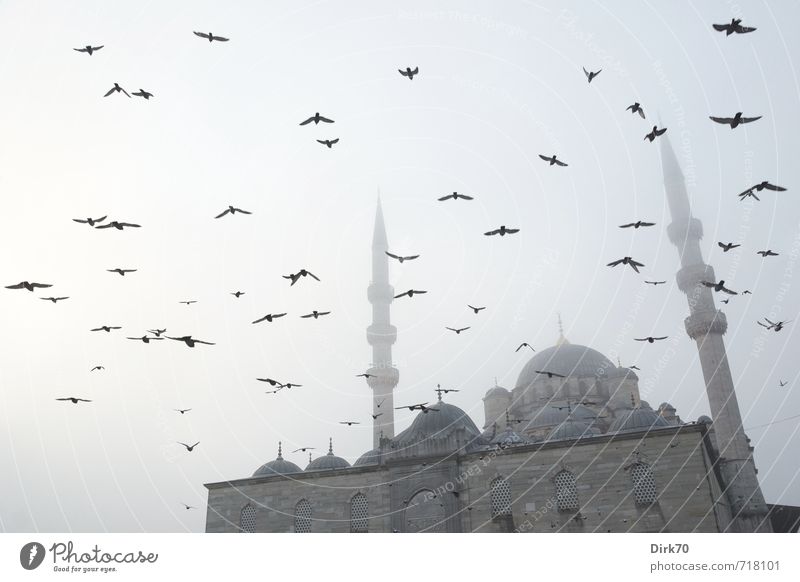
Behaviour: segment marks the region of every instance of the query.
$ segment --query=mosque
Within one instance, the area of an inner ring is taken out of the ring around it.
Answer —
[[[666,135],[660,144],[665,186],[672,219],[668,232],[679,253],[678,287],[687,295],[690,313],[685,322],[687,333],[697,344],[712,416],[685,422],[667,401],[654,407],[640,398],[637,375],[632,369],[616,365],[596,349],[571,343],[562,334],[554,345],[532,355],[511,390],[494,385],[484,395],[485,422],[481,429],[462,409],[442,400],[418,412],[410,426],[395,435],[393,393],[400,379],[391,357],[397,329],[390,323],[390,305],[395,293],[389,282],[386,233],[380,204],[377,211],[372,246],[372,280],[367,291],[374,318],[366,333],[373,359],[368,384],[373,393],[373,447],[352,464],[334,453],[332,442],[327,454],[312,460],[305,469],[284,459],[279,444],[277,458],[262,465],[249,477],[208,484],[206,532],[773,532],[774,516],[760,489],[749,440],[744,433],[723,339],[728,323],[702,280],[716,281],[712,267],[704,263],[700,252],[701,222],[691,216],[684,177]]]

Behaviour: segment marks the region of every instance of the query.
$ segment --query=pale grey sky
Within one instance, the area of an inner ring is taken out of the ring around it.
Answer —
[[[652,406],[669,400],[687,421],[709,412],[695,346],[682,331],[687,302],[673,283],[679,260],[665,233],[668,221],[657,146],[642,140],[660,114],[686,172],[693,211],[705,226],[704,257],[733,288],[754,290],[724,306],[730,325],[726,340],[747,429],[800,413],[797,325],[769,334],[754,323],[764,316],[796,320],[800,306],[796,275],[800,241],[798,82],[797,4],[756,2],[244,2],[0,1],[0,102],[1,284],[30,280],[55,284],[46,293],[3,290],[0,296],[0,531],[203,531],[206,482],[247,476],[276,454],[276,444],[325,448],[332,435],[336,452],[352,460],[371,447],[370,390],[356,375],[368,365],[370,242],[378,188],[382,197],[391,248],[420,260],[390,267],[396,289],[427,288],[429,295],[396,301],[391,312],[399,333],[393,354],[400,373],[397,402],[433,400],[436,383],[462,390],[448,399],[483,424],[482,396],[494,380],[511,389],[528,356],[513,350],[523,340],[542,350],[557,339],[556,312],[562,312],[568,339],[642,368],[639,387]],[[767,501],[800,504],[797,455],[800,424],[795,420],[749,431]],[[217,343],[192,349],[170,341],[144,345],[123,339],[157,326]],[[101,215],[142,224],[136,231],[93,230],[70,219]],[[790,188],[742,203],[735,194],[764,179]],[[710,27],[740,15],[757,32],[728,38]],[[764,119],[733,131],[707,119],[741,111]],[[256,376],[273,376],[305,385],[270,396]],[[628,253],[646,264],[643,276],[604,264]],[[114,83],[154,93],[152,100],[103,95]],[[281,276],[304,266],[322,278],[290,286]],[[502,224],[522,228],[517,236],[488,238],[481,233]],[[616,226],[637,219],[652,219],[657,228],[630,233]],[[316,111],[337,120],[332,126],[297,126]],[[251,320],[277,310],[291,315],[272,324],[250,325]],[[473,203],[435,201],[454,190],[476,196]],[[253,211],[253,215],[212,218],[230,204]],[[557,153],[570,167],[550,168],[536,155]],[[642,346],[632,337],[669,334],[670,342]],[[61,404],[52,399],[70,394],[95,400],[87,405]],[[191,31],[211,31],[232,41],[209,44]],[[317,322],[296,317],[314,308],[333,311]],[[92,57],[71,50],[89,43],[106,45]],[[646,109],[647,122],[624,110],[636,100]],[[722,255],[717,240],[742,242],[741,249]],[[407,65],[421,70],[411,83],[396,72]],[[124,326],[113,334],[87,331],[101,324]],[[581,67],[604,71],[588,86]],[[329,151],[314,140],[336,137],[342,141]],[[766,247],[782,254],[765,261],[754,253]],[[104,270],[116,267],[139,269],[123,278]],[[466,303],[489,306],[479,317],[467,312]],[[38,299],[51,294],[71,297],[56,305]],[[667,286],[645,286],[642,279],[667,279]],[[177,441],[202,443],[188,455]],[[457,337],[444,326],[473,326]],[[298,453],[286,457],[304,467],[308,458]],[[343,427],[339,420],[361,420],[363,426]],[[399,430],[412,418],[399,410]],[[187,513],[181,501],[201,508]]]

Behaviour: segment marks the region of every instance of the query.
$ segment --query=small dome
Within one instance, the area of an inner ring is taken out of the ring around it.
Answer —
[[[302,472],[301,468],[292,462],[285,460],[282,456],[281,444],[279,441],[278,454],[276,459],[268,462],[261,466],[254,472],[253,477],[263,476],[282,475]]]
[[[649,430],[655,428],[671,426],[665,419],[650,408],[637,407],[624,412],[615,419],[609,428],[609,432],[642,431]]]
[[[713,423],[712,419],[708,416],[706,415],[702,415],[698,418],[697,423],[700,424],[709,424],[709,425]]]
[[[668,410],[675,411],[676,409],[670,403],[666,402],[662,402],[657,409],[662,410]]]
[[[317,458],[310,462],[304,471],[329,470],[349,468],[351,466],[349,462],[342,458],[334,455],[332,447],[332,438],[330,442],[328,454]]]
[[[502,448],[518,445],[528,444],[529,442],[527,439],[514,432],[509,425],[504,431],[498,433],[491,440],[491,444],[496,445]]]
[[[601,433],[589,424],[581,420],[571,418],[567,418],[564,422],[551,431],[546,440],[550,441],[555,440],[561,440],[583,438],[594,436]]]
[[[565,376],[586,377],[607,377],[612,370],[616,370],[616,366],[601,353],[591,348],[575,344],[561,343],[561,344],[548,348],[534,355],[524,367],[519,376],[516,385],[518,387],[526,387],[539,378],[547,378],[536,371],[547,371]]]
[[[496,385],[488,390],[485,395],[483,399],[496,398],[500,397],[503,398],[510,398],[511,394],[506,388]]]
[[[570,408],[565,401],[558,401],[549,404],[532,413],[531,420],[524,426],[523,431],[539,428],[559,425],[567,419],[570,415]],[[573,419],[582,420],[592,420],[597,416],[592,410],[582,404],[578,404],[571,407],[571,415]]]
[[[608,377],[629,379],[634,380],[638,380],[638,376],[632,369],[623,367],[616,367],[608,371]]]
[[[445,448],[455,450],[453,446],[454,433],[462,428],[466,442],[461,444],[470,450],[478,446],[484,446],[488,444],[471,418],[460,408],[439,400],[435,405],[430,406],[428,411],[419,412],[410,426],[392,439],[391,448],[397,451],[403,451],[402,456],[413,455],[418,445],[431,452]]]
[[[375,465],[379,464],[381,459],[382,453],[380,449],[374,449],[364,453],[354,462],[353,466],[356,467],[358,466]]]

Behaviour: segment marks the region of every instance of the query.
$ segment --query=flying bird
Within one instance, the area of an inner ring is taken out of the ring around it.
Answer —
[[[779,381],[779,385],[780,387],[784,387],[789,383],[781,380],[779,380]]]
[[[485,231],[484,235],[489,236],[500,235],[501,237],[507,234],[513,234],[519,232],[520,229],[508,228],[504,225],[501,225],[500,228],[486,232]]]
[[[445,329],[455,332],[458,335],[462,332],[467,330],[471,328],[470,327],[458,328],[454,328],[446,327]]]
[[[205,33],[194,31],[193,32],[196,36],[207,39],[210,43],[214,41],[225,42],[229,41],[229,39],[224,37],[214,35],[211,33]]]
[[[765,317],[765,320],[769,325],[764,324],[759,321],[757,323],[763,327],[767,329],[772,329],[776,332],[781,331],[785,325],[791,322],[791,320],[785,321],[772,322],[772,321]]]
[[[445,201],[449,199],[457,200],[460,199],[469,200],[473,200],[474,197],[457,193],[458,192],[453,192],[452,194],[448,195],[438,198],[439,201]]]
[[[182,502],[181,503],[185,508],[186,510],[197,509],[193,506],[191,506]]]
[[[238,299],[239,298],[246,293],[242,291],[235,291],[237,292],[232,292],[231,295],[232,295]]]
[[[195,447],[199,444],[199,441],[191,445],[190,445],[180,442],[176,442],[179,444],[180,444],[186,448],[188,452],[192,452]]]
[[[318,111],[315,114],[299,124],[301,126],[307,125],[312,122],[316,125],[321,122],[326,123],[334,123],[334,120],[321,116]]]
[[[326,146],[330,149],[331,149],[333,145],[339,142],[339,138],[335,138],[337,139],[329,140],[331,139],[322,140],[316,139],[317,142]]]
[[[298,384],[290,383],[292,382],[288,382],[283,384],[280,386],[289,389],[290,389],[294,387],[302,387],[302,385]]]
[[[332,312],[328,311],[318,312],[317,310],[313,310],[311,313],[299,316],[302,318],[309,318],[313,317],[314,319],[318,319],[318,317],[330,314]]]
[[[100,365],[98,365],[91,368],[90,372],[92,372],[98,370],[103,370],[105,369],[104,366]]]
[[[657,137],[663,135],[667,130],[667,128],[658,129],[657,126],[653,126],[651,132],[645,135],[644,139],[648,140],[652,143]]]
[[[555,154],[550,157],[548,157],[544,155],[539,154],[539,157],[543,160],[549,162],[550,167],[551,166],[555,164],[561,166],[568,166],[568,164],[561,161],[557,159],[557,157]]]
[[[117,273],[122,276],[123,276],[127,273],[137,272],[137,269],[130,269],[116,268],[114,269],[107,269],[107,272]]]
[[[385,398],[383,401],[382,399],[380,403],[376,403],[376,407],[379,408],[380,408],[380,406],[385,402]]]
[[[640,272],[638,267],[642,267],[645,265],[636,261],[630,257],[626,256],[621,259],[611,262],[606,265],[610,267],[614,267],[620,264],[626,265],[625,264],[629,265],[632,269],[638,273]]]
[[[274,379],[268,378],[256,378],[257,381],[265,382],[270,384],[272,386],[283,386],[282,382],[279,381]]]
[[[131,97],[132,96],[126,92],[123,88],[116,83],[114,83],[114,85],[103,97],[107,97],[116,92],[119,93],[124,93],[127,97]]]
[[[356,425],[362,423],[355,421],[340,421],[339,424],[350,426]]]
[[[57,302],[63,300],[70,299],[68,298],[70,297],[67,296],[63,297],[43,297],[39,299],[50,301],[55,304]]]
[[[741,245],[739,244],[718,242],[718,246],[723,249],[723,252],[727,252],[734,248],[740,247]]]
[[[52,287],[52,284],[44,284],[33,282],[23,281],[13,285],[6,286],[7,289],[25,289],[31,292],[33,292],[35,288],[47,288]]]
[[[663,336],[659,337],[647,336],[649,337],[641,338],[635,338],[634,337],[635,341],[640,341],[642,342],[647,341],[647,342],[652,344],[656,341],[667,339],[668,336]]]
[[[526,342],[522,342],[515,351],[515,353],[517,352],[524,347],[526,347],[530,349],[531,351],[535,352],[535,350],[531,345]]]
[[[711,288],[716,292],[723,292],[730,295],[737,295],[738,293],[727,288],[724,286],[725,280],[721,280],[717,282],[701,281],[701,284],[706,287]]]
[[[744,290],[742,293],[742,295],[752,295],[752,292],[748,290]]]
[[[112,221],[106,224],[95,226],[95,228],[100,229],[114,228],[118,230],[123,230],[125,227],[138,228],[142,225],[124,222]]]
[[[233,215],[237,213],[246,214],[252,214],[252,212],[240,209],[229,205],[228,208],[221,213],[214,217],[217,219],[229,214]]]
[[[78,52],[87,53],[90,57],[94,52],[98,51],[104,47],[104,45],[95,46],[87,45],[82,48],[74,48],[73,50]]]
[[[602,70],[602,69],[599,70],[595,72],[589,71],[588,72],[584,66],[583,71],[588,81],[588,83],[592,83],[591,82],[595,77],[599,75]]]
[[[189,411],[193,410],[191,409],[172,409],[177,412],[178,412],[182,415]]]
[[[167,338],[177,341],[181,341],[185,343],[188,347],[193,348],[197,344],[211,345],[215,345],[215,343],[200,340],[193,338],[190,336],[173,337],[167,336]],[[150,339],[155,339],[154,337]]]
[[[779,253],[777,253],[769,249],[766,250],[758,251],[757,250],[757,254],[758,254],[765,258],[765,257],[772,256],[779,256]]]
[[[721,300],[722,303],[727,304],[729,303],[730,299],[731,298],[729,298]]]
[[[144,335],[145,336],[137,337],[127,337],[127,339],[132,340],[141,341],[146,344],[149,344],[151,340],[152,341],[159,341],[165,339],[161,337],[151,337]]]
[[[183,301],[179,301],[180,304],[186,304],[187,306],[198,302],[197,300],[185,300]]]
[[[403,409],[407,408],[410,411],[416,410],[420,410],[424,413],[431,411],[439,411],[439,409],[427,407],[427,402],[423,403],[416,404],[404,406],[394,408],[397,409]]]
[[[631,223],[620,225],[619,228],[628,228],[632,227],[638,229],[641,227],[647,227],[654,226],[655,223],[638,220],[638,221]]]
[[[270,313],[252,322],[254,324],[256,324],[264,321],[271,322],[275,319],[288,315],[285,313],[272,314]]]
[[[742,112],[737,112],[732,118],[728,117],[720,117],[710,116],[710,119],[716,123],[728,125],[733,129],[734,129],[740,125],[753,122],[761,118],[763,116],[751,117],[743,117]]]
[[[632,114],[634,114],[638,113],[643,120],[645,117],[644,111],[638,102],[635,102],[635,103],[627,107],[626,110],[630,110]]]
[[[394,298],[399,298],[404,296],[408,296],[410,298],[417,294],[424,294],[428,292],[424,290],[419,290],[409,289],[409,290],[403,293],[394,296]]]
[[[112,330],[117,330],[122,328],[119,326],[112,326],[104,325],[97,328],[94,328],[89,331],[93,331],[92,332],[98,331],[102,331],[109,332]]]
[[[145,100],[149,100],[150,98],[154,96],[153,94],[140,88],[138,92],[133,92],[132,95],[144,98]]]
[[[546,375],[547,377],[552,379],[554,377],[562,378],[566,378],[566,376],[561,374],[554,373],[549,371],[536,370],[534,371],[538,374]]]
[[[376,414],[371,414],[371,415],[374,421],[376,419],[380,416],[384,414],[382,413],[378,413]]]
[[[73,404],[77,404],[80,402],[92,402],[92,400],[80,398],[72,397],[65,397],[63,398],[57,398],[54,400],[61,401],[69,401],[73,403]]]
[[[413,260],[419,257],[421,255],[402,256],[398,256],[387,251],[384,253],[388,256],[397,260],[402,264],[405,261]]]
[[[364,373],[356,375],[356,377],[363,377],[366,379],[368,379],[372,377],[376,377],[376,375],[371,374],[367,373]]]
[[[153,334],[158,337],[160,337],[162,333],[164,333],[168,330],[164,329],[159,329],[158,328],[151,330],[147,330],[149,334],[150,333]]]
[[[712,24],[714,29],[721,32],[724,31],[727,37],[734,33],[741,34],[752,32],[756,30],[756,27],[749,27],[741,26],[741,19],[733,18],[729,24]]]
[[[651,284],[655,286],[666,283],[666,281],[647,281],[646,279],[645,283],[647,284]]]
[[[107,218],[107,215],[99,218],[94,219],[90,217],[83,219],[72,219],[73,221],[84,224],[89,224],[92,228],[96,224],[101,222]]]
[[[302,447],[293,451],[293,453],[300,452],[305,452],[309,450],[315,450],[315,447]]]
[[[409,67],[408,66],[405,70],[399,69],[398,70],[398,71],[401,75],[409,78],[409,80],[413,80],[413,77],[419,73],[419,69],[416,66],[413,70]]]
[[[467,306],[476,314],[485,309],[487,308],[485,307],[476,307],[468,304]]]
[[[311,277],[318,281],[321,281],[318,277],[306,269],[302,269],[295,274],[291,274],[282,276],[283,278],[291,280],[290,286],[292,286],[302,277],[310,276]]]

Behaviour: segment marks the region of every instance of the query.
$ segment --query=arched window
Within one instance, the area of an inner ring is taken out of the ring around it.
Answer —
[[[443,532],[446,530],[445,523],[445,511],[441,498],[429,490],[421,490],[415,494],[407,504],[405,511],[406,531],[411,533],[422,532]]]
[[[657,501],[657,493],[653,474],[650,466],[645,463],[637,462],[631,468],[631,476],[633,487],[634,500],[637,505],[649,505]]]
[[[248,504],[243,507],[240,513],[240,531],[248,533],[254,533],[256,525],[256,511],[254,507],[248,503]]]
[[[351,500],[351,505],[350,510],[351,516],[350,529],[351,533],[364,533],[368,532],[368,501],[365,495],[361,493],[357,493]]]
[[[510,486],[507,480],[501,477],[492,480],[490,496],[491,506],[491,513],[492,517],[511,515],[511,497]]]
[[[301,499],[295,506],[295,533],[309,533],[311,530],[311,516],[312,514],[311,505],[309,501],[305,499]]]
[[[563,470],[555,476],[554,480],[556,491],[557,510],[561,511],[577,511],[579,507],[576,482],[575,476],[569,471]]]

